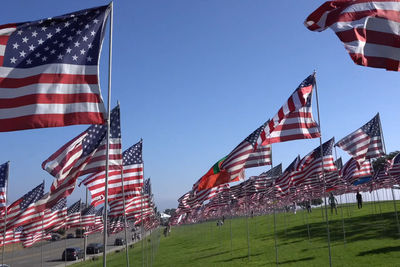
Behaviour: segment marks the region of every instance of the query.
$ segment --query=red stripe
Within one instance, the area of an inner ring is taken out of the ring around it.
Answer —
[[[374,44],[383,45],[393,47],[400,48],[400,36],[394,33],[388,33],[370,30],[363,28],[353,28],[346,31],[337,32],[336,34],[342,42],[347,43],[352,42],[357,40]]]
[[[3,66],[4,56],[0,56],[0,66]]]
[[[0,45],[6,45],[9,38],[9,36],[5,35],[0,35]]]
[[[11,28],[16,28],[17,26],[18,25],[14,23],[10,23],[8,24],[0,25],[0,29]]]
[[[90,75],[68,74],[51,74],[44,73],[40,74],[23,78],[0,78],[0,88],[17,88],[34,84],[44,83],[51,84],[97,84],[98,80],[97,75]]]
[[[14,108],[27,105],[38,104],[61,104],[84,103],[101,103],[102,101],[98,94],[82,93],[78,94],[35,94],[27,95],[9,99],[7,98],[0,99],[0,109]]]
[[[36,128],[57,127],[80,124],[104,124],[103,113],[91,112],[75,112],[77,113],[61,114],[39,114],[29,115],[20,117],[5,119],[0,119],[0,132],[14,131],[19,130],[32,129]]]

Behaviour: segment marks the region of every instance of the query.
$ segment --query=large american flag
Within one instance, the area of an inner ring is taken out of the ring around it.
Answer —
[[[98,81],[98,65],[105,24],[110,10],[110,6],[102,6],[56,17],[23,23],[0,25],[0,131],[10,131],[37,128],[63,126],[75,124],[104,124],[105,107],[102,99]]]
[[[6,207],[7,201],[7,189],[9,170],[9,162],[7,162],[1,165],[0,166],[0,209],[2,209]]]
[[[56,178],[53,183],[50,189],[50,193],[48,198],[42,201],[46,206],[50,206],[59,199],[70,195],[75,188],[76,180],[79,176],[104,171],[106,166],[107,134],[107,125],[93,125],[85,131],[62,147],[41,164],[43,168]],[[120,110],[118,105],[111,112],[110,135],[109,170],[120,170],[122,164],[120,118]]]
[[[243,178],[243,172],[244,168],[248,168],[257,166],[270,165],[271,163],[271,150],[269,145],[264,146],[260,144],[265,140],[265,131],[266,123],[258,128],[239,144],[226,158],[221,165],[221,169],[223,169],[230,173],[231,181],[238,177]]]
[[[125,198],[130,198],[139,195],[141,188],[143,185],[143,171],[142,148],[142,140],[123,152],[123,177]],[[92,204],[96,206],[103,203],[105,198],[105,171],[98,173],[90,176],[83,181],[82,182],[89,190],[91,194]],[[121,171],[119,170],[114,170],[109,172],[108,187],[108,200],[111,201],[121,199],[123,196],[122,192]]]
[[[379,112],[376,116],[360,128],[337,142],[335,146],[337,146],[349,153],[361,166],[365,160],[378,157],[384,155],[380,126],[380,119]]]
[[[7,229],[11,229],[20,226],[36,221],[41,220],[42,214],[38,212],[35,207],[35,202],[42,198],[44,193],[44,182],[39,185],[24,195],[9,206],[7,208]]]
[[[355,0],[353,1],[330,1],[325,3],[308,16],[305,22],[305,26],[312,31],[322,31],[329,27],[335,32],[339,39],[343,42],[345,47],[355,64],[378,68],[383,68],[396,71],[400,71],[400,48],[397,41],[400,37],[400,25],[398,20],[400,7],[400,0],[381,0],[377,1]]]
[[[342,177],[349,185],[353,184],[359,179],[367,177],[372,177],[373,173],[373,169],[371,164],[368,160],[363,162],[360,166],[356,160],[352,158],[350,158],[345,164],[341,170],[340,169],[340,173]]]
[[[315,74],[312,74],[303,81],[289,98],[285,104],[280,108],[278,112],[268,123],[266,130],[267,135],[265,141],[264,139],[263,144],[268,144],[299,139],[306,139],[315,138],[320,136],[319,127],[312,117],[312,93],[315,82]]]

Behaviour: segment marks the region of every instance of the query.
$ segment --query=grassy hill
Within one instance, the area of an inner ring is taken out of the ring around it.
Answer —
[[[161,231],[154,232],[144,243],[144,252],[142,255],[141,244],[136,244],[134,249],[130,251],[130,258],[131,266],[142,266],[142,260],[144,256],[144,266],[272,266],[276,265],[274,240],[273,215],[267,215],[250,218],[236,218],[232,220],[226,219],[223,226],[217,227],[215,221],[172,228],[171,235],[167,237],[161,236]],[[382,202],[378,203],[365,203],[362,210],[353,205],[339,207],[337,215],[327,212],[330,222],[331,251],[333,266],[400,266],[400,241],[394,211],[393,202]],[[276,218],[277,226],[277,234],[278,256],[279,265],[288,266],[329,266],[326,225],[321,208],[315,208],[308,215],[306,211],[298,211],[296,215],[292,213],[279,213]],[[120,252],[107,255],[107,266],[125,266],[125,253]],[[77,264],[75,266],[98,266],[102,264],[100,260]],[[346,243],[344,240],[342,218],[343,213]],[[249,231],[249,238],[247,238],[247,223]]]

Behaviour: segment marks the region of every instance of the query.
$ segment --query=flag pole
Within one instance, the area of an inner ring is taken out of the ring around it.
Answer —
[[[144,236],[143,213],[143,203],[144,189],[143,191],[144,183],[145,182],[143,179],[143,185],[141,191],[141,216],[140,214],[141,220],[141,241],[142,259],[142,266],[144,267]]]
[[[104,223],[103,221],[104,226],[103,241],[104,245],[103,260],[103,267],[106,267],[107,242],[107,218],[108,214],[107,210],[108,200],[108,188],[109,166],[109,157],[110,135],[110,121],[111,117],[110,113],[111,107],[111,87],[112,55],[112,46],[113,24],[113,1],[110,4],[110,14],[109,37],[109,48],[108,81],[108,85],[107,116],[107,122],[106,120],[107,128],[107,140],[106,159],[105,182],[105,193],[104,216]]]
[[[395,213],[397,227],[398,229],[398,233],[400,237],[400,226],[397,209],[395,194],[394,192],[393,185],[391,187],[393,201]],[[378,111],[378,116],[380,129],[380,133],[381,135],[384,152],[386,155],[386,148],[383,133],[380,117],[380,115]],[[392,179],[394,178],[390,175],[390,171],[389,173],[389,177]]]
[[[2,256],[2,265],[4,265],[5,246],[6,229],[7,223],[7,211],[8,193],[8,187],[9,169],[10,161],[6,162],[8,163],[6,185],[6,192],[5,209],[4,225],[3,234],[3,239]]]
[[[330,238],[329,222],[327,210],[326,188],[325,174],[323,164],[323,152],[322,141],[321,126],[320,121],[319,102],[317,84],[315,80],[316,103],[317,105],[318,125],[320,133],[319,141],[320,141],[321,162],[322,167],[323,187],[324,202],[325,210],[325,215],[327,231],[328,250],[329,254],[329,266],[332,267],[331,251]],[[314,78],[316,75],[316,71],[314,71]]]
[[[344,243],[344,247],[346,247],[346,239],[345,226],[344,221],[343,210],[342,193],[339,197],[340,201],[340,207],[342,223],[343,239]],[[334,147],[335,155],[335,163],[338,159],[337,154],[337,150],[335,145]],[[338,176],[341,182],[343,185],[344,181],[344,180],[340,178],[342,178],[338,170]],[[337,166],[336,166],[337,168],[339,167]]]
[[[86,261],[87,253],[86,254],[87,239],[88,235],[85,234],[86,230],[86,226],[85,228],[85,232],[83,232],[84,238],[84,261]],[[85,208],[88,208],[88,189],[86,186],[85,197]]]

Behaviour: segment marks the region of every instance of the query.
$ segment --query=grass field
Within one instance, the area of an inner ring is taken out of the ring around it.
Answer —
[[[231,221],[227,219],[222,227],[217,227],[215,221],[193,225],[174,227],[169,237],[160,236],[161,231],[155,233],[144,242],[145,250],[142,256],[141,244],[136,244],[134,249],[130,251],[130,258],[131,266],[273,266],[276,265],[274,240],[273,215],[268,215],[249,218],[236,218]],[[339,206],[337,215],[329,213],[332,262],[333,266],[400,266],[400,243],[394,211],[393,202],[380,202],[379,204],[365,203],[363,209],[358,209],[354,204],[349,206]],[[278,256],[279,265],[288,266],[329,266],[326,225],[321,208],[314,208],[311,214],[301,211],[296,214],[290,213],[279,213],[276,218],[277,226],[277,234]],[[120,252],[107,255],[107,266],[125,266],[125,253]],[[101,266],[103,261],[99,260],[79,264],[75,266]],[[346,242],[344,240],[341,212],[343,213]],[[249,238],[247,238],[247,222],[249,231]],[[145,260],[143,265],[142,260],[143,255]],[[248,255],[248,242],[250,255]],[[232,228],[232,244],[231,241],[231,232]],[[400,202],[396,204],[400,207]]]

